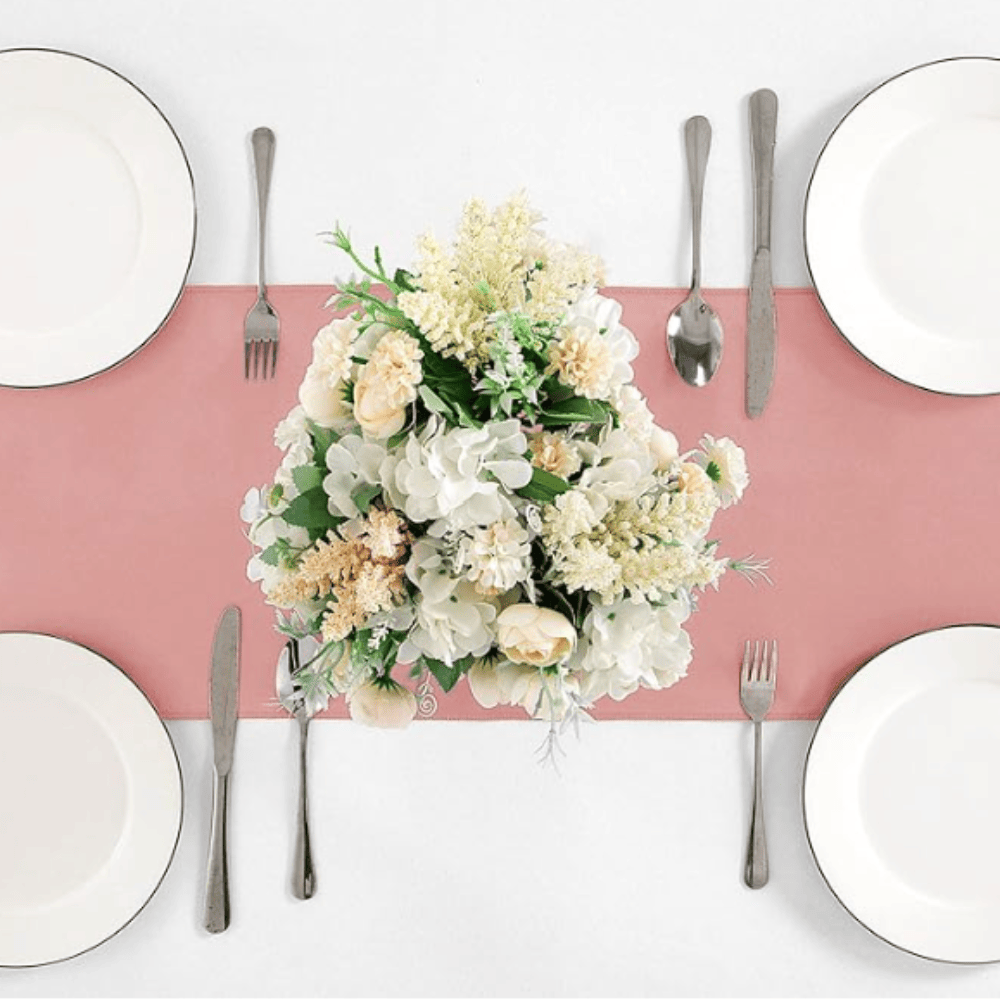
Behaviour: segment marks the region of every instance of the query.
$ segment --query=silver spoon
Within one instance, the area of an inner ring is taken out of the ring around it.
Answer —
[[[715,374],[721,358],[723,342],[723,330],[719,318],[701,296],[701,218],[705,173],[711,142],[711,125],[704,116],[694,116],[685,123],[685,140],[690,186],[692,217],[692,276],[690,294],[668,317],[666,332],[668,352],[681,378],[692,386],[704,386]]]

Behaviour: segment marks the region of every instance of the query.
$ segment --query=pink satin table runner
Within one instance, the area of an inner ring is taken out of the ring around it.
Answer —
[[[685,293],[674,289],[610,288],[642,346],[635,374],[661,424],[677,433],[682,449],[694,447],[701,433],[730,436],[746,449],[752,482],[742,504],[718,515],[713,531],[723,554],[770,556],[774,586],[751,586],[733,573],[701,598],[701,610],[689,623],[696,653],[687,678],[670,690],[639,693],[620,704],[604,699],[594,710],[599,718],[739,718],[737,674],[745,638],[777,637],[782,650],[774,717],[815,718],[844,677],[881,648],[914,632],[954,622],[1000,622],[1000,399],[941,397],[896,381],[866,363],[831,326],[810,289],[779,290],[777,380],[765,416],[752,422],[743,415],[745,290],[707,292],[725,324],[726,344],[720,373],[706,389],[684,386],[670,365],[662,336],[666,315]],[[166,326],[141,352],[118,368],[82,383],[43,390],[0,389],[0,461],[5,485],[0,524],[0,629],[53,633],[87,645],[124,668],[166,718],[205,718],[212,633],[223,606],[236,602],[244,612],[241,714],[260,717],[280,715],[273,693],[274,664],[282,642],[260,593],[244,576],[250,550],[237,512],[247,487],[267,482],[281,456],[272,443],[273,426],[293,405],[329,289],[312,286],[274,287],[272,298],[283,322],[277,379],[247,382],[242,371],[242,321],[255,293],[247,287],[192,286]],[[463,680],[451,695],[439,698],[438,718],[524,718],[519,710],[484,712],[474,703]]]

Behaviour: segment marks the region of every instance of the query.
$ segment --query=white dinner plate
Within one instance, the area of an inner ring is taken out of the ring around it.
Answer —
[[[193,180],[184,151],[167,120],[143,93],[116,72],[78,55],[39,49],[0,50],[0,386],[35,387],[77,381],[113,367],[144,345],[165,322],[181,294],[192,259],[196,226]]]
[[[832,322],[862,355],[894,377],[926,389],[950,394],[973,395],[1000,393],[1000,317],[994,292],[1000,263],[1000,61],[989,58],[956,58],[921,66],[890,79],[860,101],[833,132],[818,159],[808,191],[805,212],[806,255],[813,283]]]
[[[807,833],[816,862],[833,893],[864,926],[893,945],[926,958],[963,963],[1000,961],[1000,627],[962,624],[920,634],[885,649],[852,675],[832,699],[815,732],[805,768],[803,799]]]
[[[33,966],[71,958],[101,943],[125,926],[145,906],[165,875],[178,841],[182,811],[182,787],[178,761],[167,731],[148,700],[120,669],[96,653],[66,640],[32,633],[0,633],[0,958],[0,966]]]

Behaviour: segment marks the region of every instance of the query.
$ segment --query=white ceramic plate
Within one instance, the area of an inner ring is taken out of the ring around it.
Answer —
[[[166,320],[179,297],[192,260],[195,232],[195,209],[192,177],[183,149],[166,119],[141,91],[112,70],[79,56],[46,50],[20,49],[0,52],[0,278],[0,385],[24,387],[65,383],[91,376],[124,360],[147,342]]]
[[[814,285],[831,320],[859,352],[891,375],[926,389],[953,394],[974,395],[1000,392],[1000,316],[993,292],[1000,263],[1000,61],[986,58],[959,58],[921,66],[889,80],[860,101],[831,135],[816,164],[806,201],[805,236],[807,258]]]
[[[66,640],[30,633],[0,633],[0,799],[4,810],[0,826],[0,966],[32,966],[69,958],[100,944],[127,924],[150,899],[168,868],[178,840],[182,813],[182,790],[179,766],[170,738],[150,703],[122,671],[94,652]]]
[[[962,625],[919,634],[886,649],[857,671],[833,698],[817,728],[808,754],[804,782],[804,811],[809,841],[821,872],[839,901],[868,929],[898,947],[926,958],[970,964],[1000,960],[1000,629],[992,626]]]

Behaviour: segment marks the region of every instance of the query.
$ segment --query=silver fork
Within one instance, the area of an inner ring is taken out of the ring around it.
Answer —
[[[754,768],[752,812],[744,874],[744,880],[749,887],[755,889],[763,887],[768,882],[769,872],[763,810],[761,745],[762,737],[762,723],[773,704],[778,660],[777,640],[771,641],[769,650],[767,640],[752,642],[746,642],[740,678],[740,699],[742,707],[754,724]]]
[[[251,139],[254,161],[258,209],[258,295],[255,303],[247,315],[244,328],[245,378],[249,379],[252,355],[254,379],[258,377],[259,362],[262,377],[266,378],[275,374],[279,342],[279,318],[267,298],[265,275],[265,243],[267,203],[275,145],[275,137],[273,131],[265,127],[254,129]],[[270,361],[270,374],[267,369]]]

